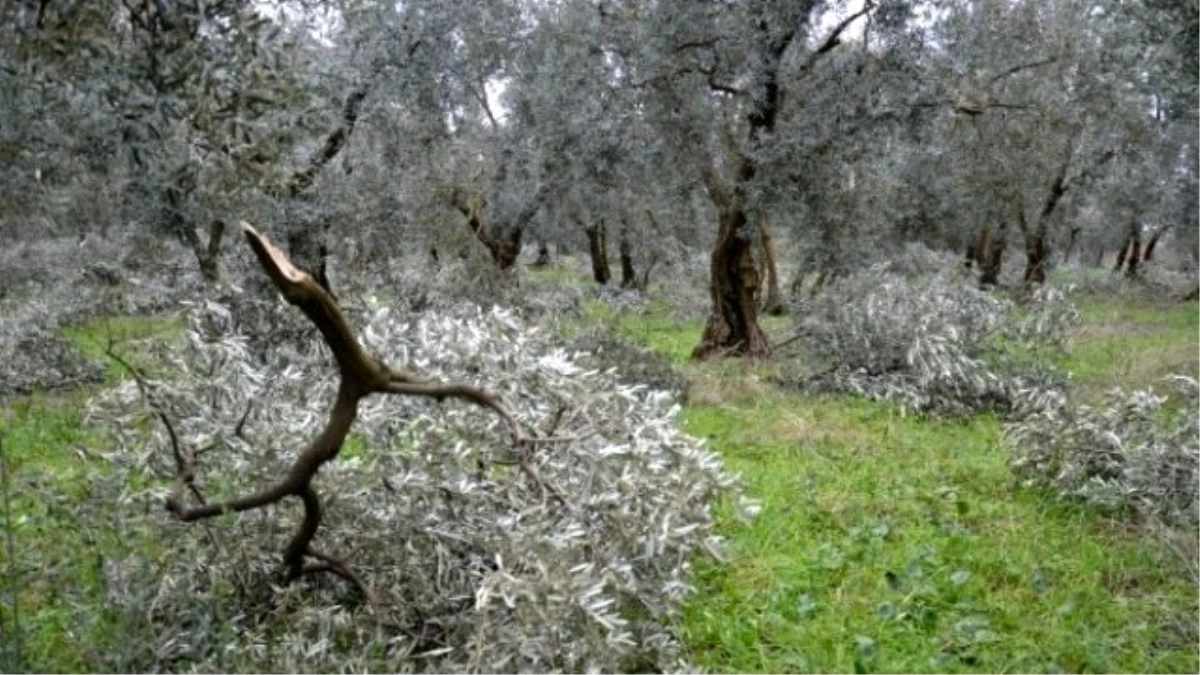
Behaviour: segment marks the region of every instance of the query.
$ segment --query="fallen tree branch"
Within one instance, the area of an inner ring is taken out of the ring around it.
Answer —
[[[529,447],[518,419],[495,394],[469,384],[428,381],[410,373],[390,367],[366,353],[333,296],[307,273],[295,267],[285,254],[247,223],[240,225],[261,266],[287,301],[302,311],[314,324],[334,356],[340,376],[336,399],[325,426],[298,456],[282,479],[252,494],[219,503],[183,504],[182,493],[194,478],[194,470],[181,452],[172,431],[179,471],[177,486],[166,501],[166,508],[184,522],[208,519],[226,513],[247,511],[274,504],[288,497],[299,497],[304,507],[304,519],[283,553],[285,584],[306,575],[329,571],[353,584],[372,605],[375,597],[366,583],[344,562],[311,547],[323,516],[320,498],[311,483],[322,466],[338,454],[357,417],[359,400],[373,394],[417,396],[438,400],[454,397],[493,411],[506,423],[512,436],[516,456],[524,474],[541,490],[544,500],[548,494],[569,507],[563,494],[542,480],[536,466],[530,460]],[[249,409],[237,427],[240,432]],[[318,563],[306,563],[306,558],[315,558]]]

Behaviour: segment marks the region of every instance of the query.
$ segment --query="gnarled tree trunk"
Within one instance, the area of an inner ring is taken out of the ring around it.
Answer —
[[[505,228],[494,228],[486,221],[484,215],[488,202],[481,196],[469,197],[465,191],[455,189],[451,203],[466,217],[468,226],[479,242],[485,247],[497,268],[502,271],[512,268],[516,263],[519,257],[524,228],[520,226],[513,226]]]
[[[692,359],[703,359],[729,354],[745,355],[754,358],[765,358],[771,354],[770,344],[758,323],[755,294],[759,286],[759,278],[752,251],[753,243],[747,228],[746,216],[743,209],[732,206],[720,210],[718,239],[710,258],[710,280],[712,307],[700,344],[693,350]]]

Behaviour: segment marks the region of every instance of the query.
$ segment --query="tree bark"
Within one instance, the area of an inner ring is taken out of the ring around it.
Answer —
[[[1131,240],[1127,237],[1118,252],[1114,266],[1112,270],[1113,275],[1120,272],[1124,266],[1125,262],[1130,250]]]
[[[784,313],[785,307],[783,302],[777,264],[772,237],[769,232],[767,218],[763,214],[758,220],[758,230],[760,246],[764,265],[767,287],[766,298],[762,308],[765,313],[771,315],[780,315]]]
[[[1046,265],[1047,251],[1045,243],[1045,237],[1038,233],[1034,233],[1025,238],[1026,265],[1024,276],[1024,285],[1028,286],[1045,284],[1046,279]]]
[[[771,352],[770,344],[758,323],[755,294],[760,284],[752,249],[752,241],[746,233],[746,216],[741,208],[728,208],[720,211],[718,240],[711,255],[710,262],[712,311],[708,318],[701,342],[693,351],[692,359],[705,359],[728,354],[744,355],[753,358],[767,358]]]
[[[980,272],[979,280],[980,286],[984,288],[996,286],[999,282],[999,277],[1002,270],[1003,258],[1007,245],[1007,239],[1008,225],[1007,220],[1002,220],[999,229],[993,234],[990,228],[986,226],[981,230],[980,241],[977,247]]]
[[[538,240],[538,254],[533,266],[539,268],[549,266],[552,262],[549,248],[545,240]]]
[[[630,239],[628,226],[627,222],[623,221],[619,235],[619,244],[618,248],[621,271],[621,287],[627,289],[638,288],[638,280],[633,260],[632,245]]]
[[[1139,275],[1142,258],[1141,227],[1136,220],[1131,223],[1128,239],[1128,250],[1125,262],[1125,276],[1130,279],[1136,279]]]
[[[483,197],[477,195],[473,198],[469,198],[464,191],[456,189],[451,203],[466,217],[468,226],[479,242],[485,247],[497,268],[502,271],[512,268],[516,263],[519,257],[524,227],[518,226],[503,228],[500,235],[495,235],[492,227],[484,220],[484,212],[488,204]]]
[[[1142,258],[1142,262],[1148,262],[1152,260],[1158,243],[1163,235],[1171,228],[1169,224],[1157,228],[1151,237],[1145,248]]]
[[[611,272],[607,257],[606,229],[603,220],[584,229],[589,243],[589,252],[594,282],[605,286],[611,280]]]

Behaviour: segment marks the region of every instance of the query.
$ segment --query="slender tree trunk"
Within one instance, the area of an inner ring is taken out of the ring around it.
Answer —
[[[767,218],[764,214],[758,219],[758,231],[767,285],[767,292],[763,310],[767,315],[780,315],[784,313],[785,307],[783,302],[773,240],[769,232]]]
[[[993,234],[988,226],[981,231],[980,242],[978,249],[980,257],[980,273],[979,282],[981,287],[995,287],[999,282],[999,278],[1002,270],[1003,258],[1007,245],[1007,237],[1008,225],[1007,220],[1002,220],[999,229]]]
[[[621,287],[628,289],[635,288],[639,285],[633,260],[632,245],[630,239],[627,223],[623,221],[619,235],[619,244],[618,248],[621,271]]]
[[[1142,258],[1141,227],[1136,221],[1131,225],[1129,237],[1129,245],[1126,260],[1125,276],[1130,279],[1136,279],[1139,275]]]
[[[594,282],[605,286],[611,279],[611,272],[607,257],[606,229],[604,223],[601,221],[584,229],[589,243],[589,253],[591,261]]]
[[[1024,283],[1027,287],[1044,284],[1046,279],[1047,249],[1045,243],[1045,236],[1043,232],[1037,231],[1028,234],[1025,239],[1026,265],[1024,276]]]
[[[1099,267],[1103,266],[1103,261],[1105,253],[1103,247],[1097,249],[1094,265],[1095,267]]]
[[[545,240],[539,239],[538,244],[538,255],[533,265],[535,267],[545,267],[550,265],[552,261],[550,251]]]
[[[825,286],[829,278],[830,274],[828,268],[821,268],[818,272],[811,287],[809,292],[810,298],[814,298],[818,296]]]
[[[1165,225],[1156,229],[1146,246],[1141,261],[1148,262],[1152,260],[1158,243],[1163,235],[1170,229],[1170,225]]]
[[[1117,254],[1116,260],[1112,272],[1114,274],[1120,272],[1124,266],[1127,257],[1130,250],[1131,242],[1127,236]]]
[[[1135,217],[1130,223],[1125,241],[1117,257],[1116,263],[1113,269],[1113,273],[1119,272],[1124,268],[1124,275],[1130,279],[1136,279],[1139,274],[1139,266],[1142,260],[1141,226]]]

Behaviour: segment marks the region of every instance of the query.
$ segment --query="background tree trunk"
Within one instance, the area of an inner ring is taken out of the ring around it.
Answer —
[[[606,231],[605,224],[601,221],[584,229],[589,243],[589,251],[592,267],[593,278],[596,283],[605,285],[611,280],[611,272],[607,257]]]
[[[621,270],[621,287],[628,289],[635,288],[639,285],[633,261],[632,246],[630,239],[627,223],[623,222],[620,230],[618,247]]]
[[[536,267],[545,267],[550,265],[552,261],[550,251],[545,240],[538,240],[538,254],[533,266]]]
[[[764,214],[758,221],[758,232],[764,265],[767,288],[766,296],[763,306],[763,311],[770,315],[782,315],[786,309],[783,302],[776,258],[772,238],[769,233],[767,218]]]
[[[1039,285],[1044,284],[1046,280],[1046,272],[1047,252],[1044,233],[1040,232],[1032,232],[1025,237],[1026,266],[1024,274],[1024,282],[1026,286]]]
[[[1075,226],[1070,229],[1068,241],[1064,251],[1063,260],[1064,264],[1069,263],[1077,241],[1078,236],[1081,230],[1080,226]]]
[[[980,271],[979,283],[981,287],[995,287],[999,282],[999,277],[1002,270],[1003,258],[1007,245],[1008,222],[1002,219],[999,229],[993,234],[988,226],[981,231],[980,243],[978,247],[980,259],[979,263]]]

